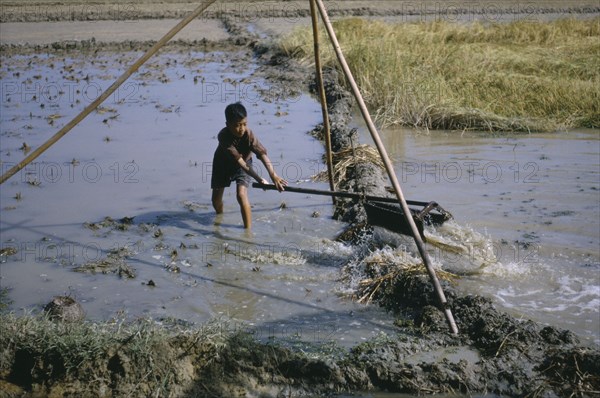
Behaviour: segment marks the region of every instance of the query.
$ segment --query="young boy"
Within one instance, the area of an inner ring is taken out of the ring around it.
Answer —
[[[255,153],[265,166],[274,184],[279,191],[283,191],[288,182],[276,175],[266,149],[247,126],[247,112],[244,106],[238,102],[227,106],[225,110],[226,122],[226,127],[221,130],[218,135],[218,145],[213,159],[211,185],[212,191],[212,204],[217,214],[223,213],[223,198],[224,188],[229,187],[232,181],[236,181],[237,188],[236,195],[241,211],[244,227],[249,230],[252,224],[251,209],[247,194],[252,176],[256,181],[265,184],[269,183],[261,177],[252,169],[252,153]]]

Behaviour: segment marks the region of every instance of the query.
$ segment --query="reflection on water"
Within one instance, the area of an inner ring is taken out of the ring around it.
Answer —
[[[493,297],[495,301],[515,314],[572,330],[600,343],[600,140],[597,130],[509,136],[454,132],[421,132],[405,129],[382,130],[382,139],[395,164],[397,174],[407,198],[415,200],[435,200],[454,215],[455,220],[434,231],[428,231],[432,258],[444,268],[463,276],[459,286],[465,291]],[[370,142],[370,137],[363,136],[364,142]]]

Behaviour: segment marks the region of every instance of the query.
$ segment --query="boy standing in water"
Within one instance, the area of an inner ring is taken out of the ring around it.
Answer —
[[[223,197],[224,189],[230,186],[232,181],[236,181],[236,195],[240,208],[245,229],[250,229],[252,224],[251,209],[247,194],[252,176],[256,181],[265,184],[269,183],[261,177],[252,169],[252,153],[255,153],[265,166],[272,181],[279,191],[283,191],[288,182],[276,175],[266,149],[247,126],[247,112],[244,106],[238,102],[227,106],[225,110],[226,126],[218,133],[218,145],[213,158],[211,183],[212,193],[212,204],[217,214],[223,213]]]

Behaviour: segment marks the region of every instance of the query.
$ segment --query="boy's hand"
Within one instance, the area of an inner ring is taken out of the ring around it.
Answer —
[[[287,187],[288,183],[288,182],[280,177],[276,175],[275,174],[272,178],[274,184],[278,190],[279,192],[284,191],[286,185]]]

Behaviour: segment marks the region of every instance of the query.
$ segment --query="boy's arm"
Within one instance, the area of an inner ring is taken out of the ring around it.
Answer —
[[[288,182],[276,174],[273,168],[272,163],[266,154],[261,154],[260,159],[265,166],[268,172],[271,179],[278,190],[279,191],[283,191]]]
[[[258,182],[264,184],[268,184],[268,181],[267,181],[259,176],[244,160],[241,156],[238,160],[238,163],[243,170],[252,177]]]

